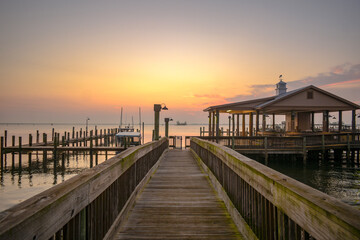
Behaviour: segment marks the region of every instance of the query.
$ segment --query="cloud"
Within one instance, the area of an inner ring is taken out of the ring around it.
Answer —
[[[360,64],[352,65],[348,63],[331,68],[329,72],[320,73],[316,76],[309,76],[305,78],[296,81],[288,82],[288,87],[294,89],[308,85],[314,85],[319,87],[323,87],[327,85],[334,84],[340,85],[347,83],[351,81],[358,80],[360,79]]]
[[[331,89],[333,93],[348,97],[350,101],[351,99],[356,102],[360,101],[358,96],[357,98],[357,93],[360,87],[360,64],[353,65],[349,63],[344,64],[333,67],[327,72],[320,73],[315,76],[309,76],[298,80],[292,81],[287,82],[287,87],[289,91],[299,88],[310,85],[312,85],[329,90]],[[274,91],[275,85],[263,84],[261,85],[253,85],[249,86],[249,93],[235,96],[236,97],[226,98],[227,101],[232,102],[248,100],[257,98],[266,97],[274,95]]]
[[[275,90],[275,86],[271,84],[256,84],[258,85],[253,85],[249,86],[249,93],[245,94],[237,95],[234,97],[224,99],[229,102],[234,102],[248,100],[258,98],[260,98],[273,95],[273,93]]]

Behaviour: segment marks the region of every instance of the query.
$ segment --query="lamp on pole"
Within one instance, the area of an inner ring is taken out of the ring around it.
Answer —
[[[88,135],[88,122],[90,119],[88,116],[86,119],[86,138]]]
[[[155,117],[154,126],[154,140],[159,140],[159,125],[160,111],[163,110],[168,110],[168,109],[164,103],[160,104],[154,104],[154,113]]]
[[[165,120],[165,136],[168,137],[168,134],[169,130],[168,132],[169,128],[169,121],[173,121],[173,119],[171,118],[167,118],[163,119]]]

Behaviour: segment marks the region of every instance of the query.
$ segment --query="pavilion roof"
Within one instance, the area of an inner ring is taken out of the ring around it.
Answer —
[[[269,113],[285,113],[291,111],[310,111],[319,112],[327,110],[332,111],[360,109],[360,106],[352,102],[312,85],[291,91],[290,91],[283,94],[270,97],[250,100],[232,103],[213,106],[208,107],[203,111],[214,111],[219,110],[219,112],[232,114],[237,113],[245,113],[259,111]],[[315,97],[310,101],[304,97],[308,91],[316,93],[316,100]]]

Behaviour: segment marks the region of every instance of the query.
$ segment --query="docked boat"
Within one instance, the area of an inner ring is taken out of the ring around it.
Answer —
[[[117,142],[118,146],[124,146],[129,147],[134,146],[141,145],[141,132],[139,131],[134,131],[134,128],[130,127],[124,127],[126,128],[122,128],[118,129],[121,130],[115,135],[116,137]]]

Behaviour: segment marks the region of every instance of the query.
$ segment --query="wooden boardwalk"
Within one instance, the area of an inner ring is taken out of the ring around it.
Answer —
[[[116,236],[116,239],[242,239],[223,202],[218,198],[205,173],[203,173],[189,151],[173,150],[169,150],[155,173],[139,195],[133,208],[130,212],[127,220],[122,226]]]

